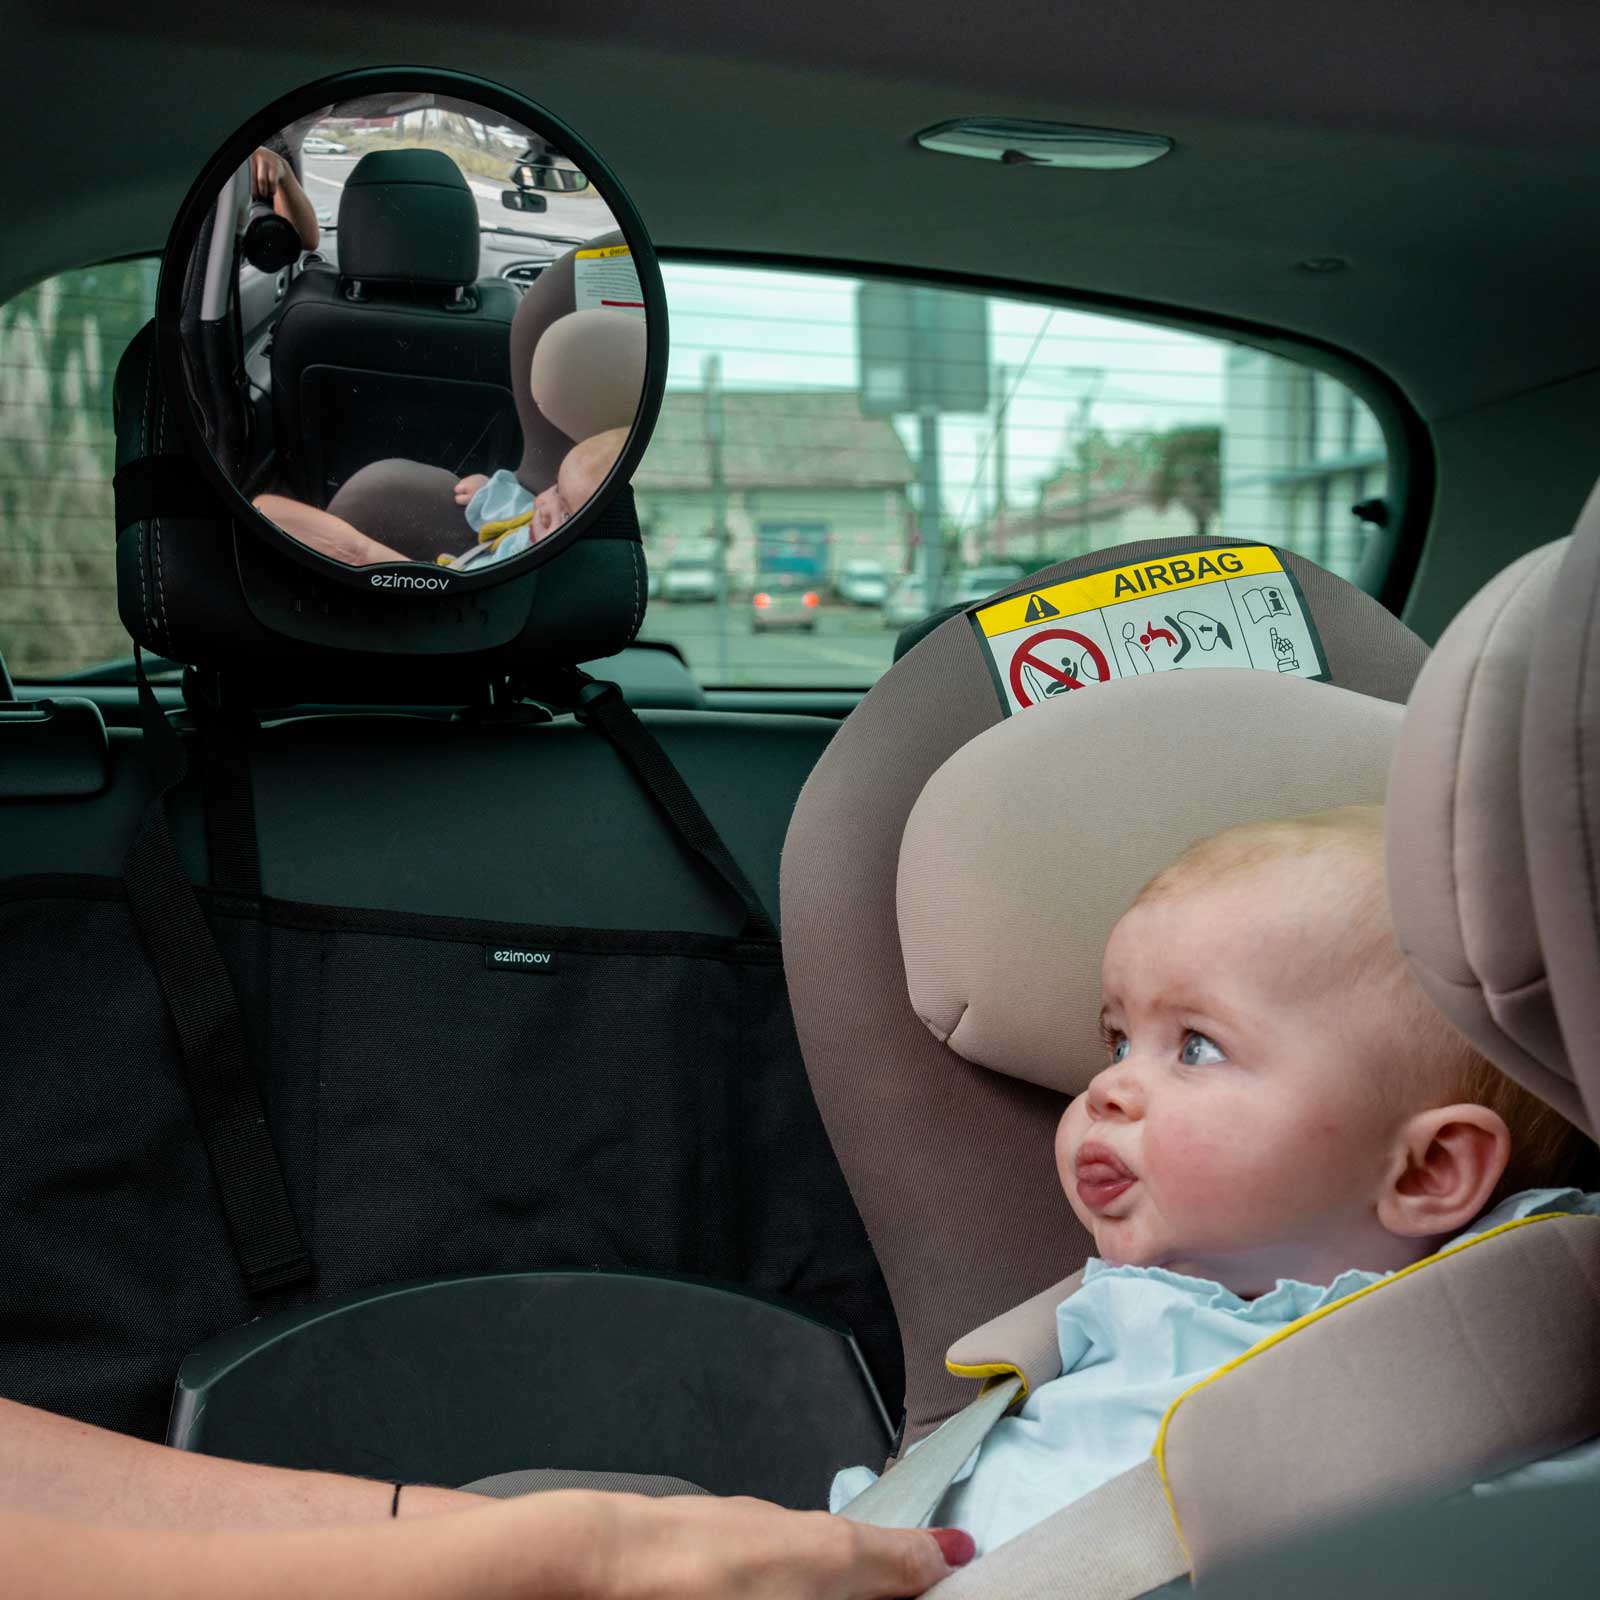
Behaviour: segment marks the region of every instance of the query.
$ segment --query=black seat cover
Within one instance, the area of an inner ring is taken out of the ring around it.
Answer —
[[[272,344],[273,417],[282,475],[295,496],[324,507],[342,482],[369,461],[396,456],[461,473],[490,469],[516,452],[520,437],[509,368],[509,334],[519,297],[513,285],[494,278],[479,284],[479,221],[476,200],[457,166],[439,151],[409,149],[368,153],[356,164],[343,191],[335,239],[339,268],[313,263],[295,280],[286,296]]]

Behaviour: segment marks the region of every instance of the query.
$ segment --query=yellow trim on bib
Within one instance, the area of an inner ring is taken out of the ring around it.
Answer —
[[[478,543],[485,543],[494,540],[531,523],[535,510],[531,506],[527,511],[517,517],[485,523],[478,533]]]
[[[1186,1390],[1171,1403],[1164,1414],[1153,1449],[1159,1475],[1177,1536],[1186,1556],[1190,1554],[1173,1498],[1165,1461],[1165,1446],[1168,1427],[1179,1406],[1192,1395],[1236,1369],[1254,1357],[1339,1309],[1455,1254],[1515,1229],[1533,1224],[1562,1220],[1600,1221],[1597,1217],[1579,1213],[1551,1212],[1513,1220],[1472,1238],[1451,1246],[1309,1313],[1263,1339]],[[1193,1580],[1193,1562],[1190,1558],[1190,1575]]]
[[[1010,1364],[998,1363],[967,1366],[946,1361],[947,1369],[952,1375],[963,1378],[985,1380],[982,1392],[986,1392],[997,1382],[1013,1376],[1021,1381],[1022,1386],[1013,1404],[1020,1404],[1029,1392],[1028,1380],[1020,1368]]]

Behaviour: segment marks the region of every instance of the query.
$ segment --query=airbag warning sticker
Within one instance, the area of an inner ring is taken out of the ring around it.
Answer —
[[[575,310],[608,309],[644,317],[645,310],[638,273],[629,246],[586,247],[577,251],[574,260],[574,282]]]
[[[1255,669],[1325,681],[1328,673],[1320,642],[1295,579],[1271,547],[1246,543],[1107,568],[980,607],[969,615],[986,652],[1003,706],[1009,715],[1061,694],[1113,679],[1193,668]]]

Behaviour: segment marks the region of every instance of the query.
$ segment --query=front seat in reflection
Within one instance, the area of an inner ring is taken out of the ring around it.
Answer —
[[[434,150],[371,151],[356,164],[342,192],[336,235],[338,268],[313,263],[291,285],[275,330],[271,357],[274,427],[282,474],[298,499],[327,508],[341,486],[360,466],[399,454],[457,475],[492,468],[516,448],[520,428],[507,355],[518,292],[502,279],[478,280],[480,223],[475,198],[454,161]]]

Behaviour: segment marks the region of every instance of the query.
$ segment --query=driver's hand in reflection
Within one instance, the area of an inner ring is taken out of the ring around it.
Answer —
[[[486,474],[476,473],[463,478],[457,482],[454,488],[455,503],[462,506],[467,505],[476,493],[486,485],[489,480]]]
[[[291,171],[286,160],[276,152],[266,147],[258,147],[251,157],[252,195],[254,199],[270,201],[274,199],[283,176]]]
[[[320,228],[312,205],[288,161],[276,151],[262,145],[255,150],[250,159],[252,199],[270,203],[275,211],[293,225],[304,249],[315,249],[320,239]]]

